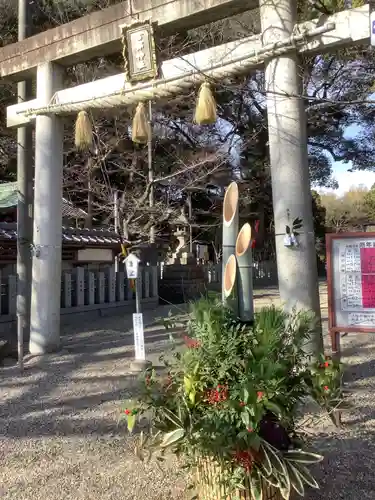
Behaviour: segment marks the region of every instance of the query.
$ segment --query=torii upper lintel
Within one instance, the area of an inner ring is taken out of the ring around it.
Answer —
[[[201,26],[210,22],[232,16],[258,7],[259,0],[201,0],[193,2],[189,0],[128,0],[121,3],[93,13],[68,23],[30,37],[23,41],[6,46],[0,49],[0,77],[20,81],[31,74],[35,75],[37,66],[47,61],[56,62],[60,65],[67,66],[87,61],[97,56],[102,56],[121,51],[121,25],[151,19],[157,22],[163,34],[173,34],[182,29],[186,30]]]

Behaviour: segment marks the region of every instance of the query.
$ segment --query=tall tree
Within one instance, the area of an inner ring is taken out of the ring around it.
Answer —
[[[369,222],[369,217],[368,206],[366,202],[368,198],[368,192],[367,188],[363,186],[353,187],[341,196],[338,196],[333,193],[321,195],[322,203],[326,210],[326,224],[328,228],[335,232],[340,232],[352,230],[363,230],[364,226]]]
[[[155,106],[154,157],[156,203],[152,214],[148,211],[146,200],[150,188],[146,173],[145,150],[134,147],[129,139],[129,126],[132,118],[127,111],[121,110],[110,116],[102,115],[95,123],[96,152],[91,163],[90,195],[95,220],[112,222],[114,190],[120,192],[123,225],[129,237],[144,238],[151,219],[161,221],[160,232],[164,230],[171,216],[186,203],[187,187],[205,189],[208,183],[216,185],[219,190],[233,178],[241,182],[243,206],[242,210],[249,218],[260,219],[262,236],[272,233],[272,198],[268,152],[268,138],[263,71],[255,71],[250,74],[215,83],[220,120],[215,126],[201,128],[192,124],[192,112],[195,102],[194,92],[172,101],[162,109]],[[311,57],[301,57],[302,92],[300,96],[305,105],[308,118],[308,140],[311,181],[314,186],[336,186],[332,171],[332,161],[352,162],[352,168],[371,169],[374,152],[374,110],[366,101],[370,93],[374,77],[374,64],[372,52],[362,47],[355,47],[330,54]],[[161,57],[165,59],[251,34],[259,30],[259,14],[254,11],[224,21],[213,23],[200,29],[181,33],[171,39],[160,40]],[[70,20],[91,11],[118,2],[107,0],[82,0],[60,1],[42,0],[34,3],[34,24],[39,31]],[[88,197],[87,158],[79,155],[73,149],[72,124],[67,129],[66,147],[65,192],[79,205],[85,206]],[[14,169],[16,146],[14,134],[4,128],[4,106],[15,101],[15,88],[5,84],[0,89],[0,164],[0,180],[6,180]],[[70,68],[67,75],[67,85],[74,85],[122,71],[121,54],[108,58],[102,58]],[[12,0],[0,0],[0,40],[5,44],[16,40],[16,17]],[[299,0],[300,20],[327,14],[344,8],[344,1],[320,0],[306,2]],[[207,190],[199,223],[204,224],[204,217],[213,222],[208,216],[207,203],[212,213],[217,210],[218,198],[210,205],[212,199]],[[358,138],[346,138],[347,127],[355,123],[365,125]]]

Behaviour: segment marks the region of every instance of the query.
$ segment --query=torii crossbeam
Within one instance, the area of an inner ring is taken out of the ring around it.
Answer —
[[[125,82],[125,74],[120,74],[56,92],[51,102],[41,104],[38,99],[8,107],[7,112],[7,127],[15,127],[28,123],[38,115],[49,113],[66,115],[89,109],[107,109],[115,107],[133,105],[141,101],[170,98],[210,77],[217,80],[263,66],[270,57],[286,54],[296,47],[299,51],[311,54],[324,52],[352,44],[368,43],[370,35],[369,18],[369,5],[358,8],[340,12],[325,19],[317,19],[297,25],[292,36],[276,44],[272,43],[267,46],[263,46],[260,34],[163,62],[161,66],[161,78],[150,83],[134,85]]]

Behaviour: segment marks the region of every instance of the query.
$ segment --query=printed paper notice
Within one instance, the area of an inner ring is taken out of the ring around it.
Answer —
[[[368,236],[352,234],[333,239],[332,250],[332,290],[333,306],[335,315],[333,324],[344,331],[345,327],[358,328],[363,327],[375,330],[375,233],[368,233]]]
[[[339,281],[340,289],[341,307],[343,311],[360,311],[366,309],[375,309],[375,249],[374,245],[375,241],[358,241],[348,240],[340,245],[339,265],[340,277]],[[353,316],[353,321],[356,321]]]
[[[135,360],[145,360],[144,332],[143,323],[143,313],[134,313],[133,316],[134,343],[135,345]]]

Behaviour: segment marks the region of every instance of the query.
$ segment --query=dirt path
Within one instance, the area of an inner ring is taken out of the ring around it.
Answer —
[[[184,499],[187,480],[186,475],[171,462],[163,475],[154,463],[144,466],[133,457],[131,440],[117,424],[120,402],[134,395],[137,389],[137,378],[128,371],[132,356],[132,340],[129,318],[102,318],[93,325],[85,325],[84,331],[70,328],[64,332],[64,349],[61,353],[48,356],[41,361],[29,360],[24,374],[20,376],[15,366],[0,370],[0,497],[5,500],[151,500]],[[328,455],[325,464],[317,470],[322,483],[322,490],[309,496],[313,500],[331,499],[362,500],[373,498],[372,477],[375,461],[375,397],[375,336],[355,335],[343,339],[345,360],[350,366],[348,373],[355,391],[354,410],[345,417],[346,427],[341,431],[335,431],[331,427],[314,429],[317,445]],[[165,347],[168,338],[164,330],[156,326],[147,329],[147,351],[154,360]],[[268,289],[256,292],[256,307],[279,301],[276,291]],[[321,290],[323,318],[326,318],[326,296],[324,286]]]

